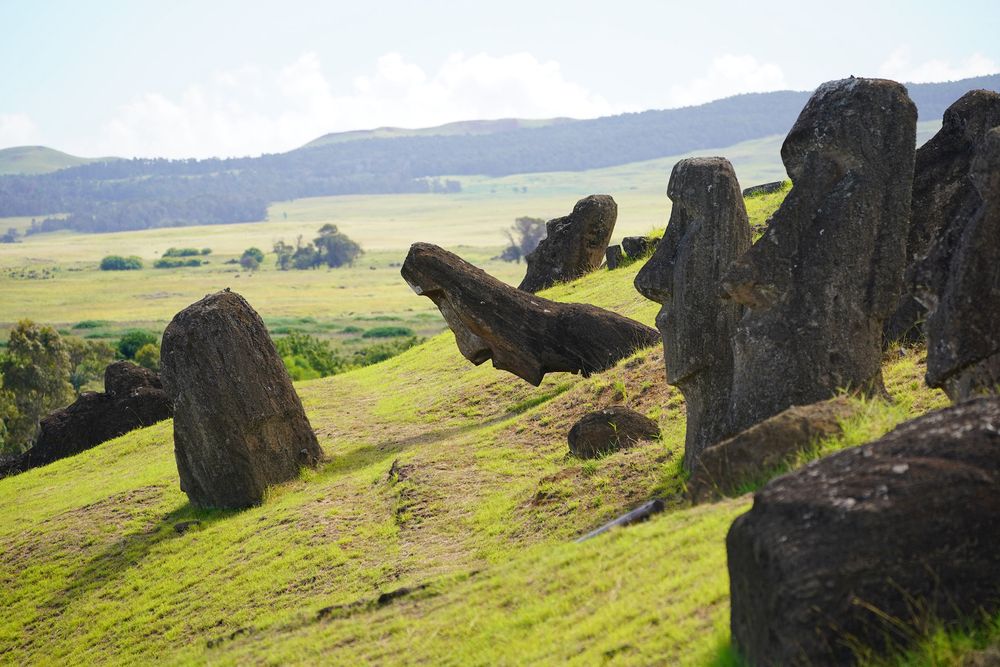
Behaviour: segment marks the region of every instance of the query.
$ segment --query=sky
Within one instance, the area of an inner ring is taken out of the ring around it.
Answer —
[[[291,150],[325,133],[384,126],[425,127],[463,119],[572,117],[581,118],[697,104],[735,94],[786,89],[811,90],[824,81],[850,76],[879,76],[906,82],[944,81],[1000,72],[1000,2],[974,0],[950,3],[914,1],[760,2],[619,0],[598,2],[389,0],[316,1],[210,0],[0,0],[0,148],[41,144],[81,156],[197,157],[254,155]]]

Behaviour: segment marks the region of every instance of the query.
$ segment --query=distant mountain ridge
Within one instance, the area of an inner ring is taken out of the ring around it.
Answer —
[[[251,158],[192,160],[137,159],[93,162],[38,176],[0,176],[0,216],[40,216],[68,211],[69,217],[43,221],[34,231],[71,228],[83,231],[113,231],[194,224],[212,224],[264,220],[269,202],[325,195],[459,191],[457,176],[483,174],[493,176],[535,172],[576,171],[608,167],[720,147],[787,132],[812,93],[783,91],[740,95],[693,107],[630,113],[588,120],[571,119],[470,121],[417,130],[387,129],[326,135],[294,151]],[[921,120],[939,119],[946,108],[970,89],[985,88],[1000,91],[1000,74],[953,82],[909,85],[910,95],[918,107]]]

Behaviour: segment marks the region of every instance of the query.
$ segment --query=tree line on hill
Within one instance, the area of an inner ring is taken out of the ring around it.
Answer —
[[[97,232],[265,220],[270,202],[325,195],[437,192],[460,192],[460,182],[442,176],[479,174],[496,175],[547,171],[592,169],[663,157],[787,132],[810,93],[785,91],[741,95],[694,107],[642,112],[485,134],[368,138],[301,148],[294,151],[251,158],[192,160],[139,159],[96,162],[37,176],[0,176],[0,216],[50,216],[33,224],[28,233],[70,229]],[[955,82],[910,85],[910,94],[925,119],[938,118],[952,101],[971,88],[1000,89],[1000,74]]]

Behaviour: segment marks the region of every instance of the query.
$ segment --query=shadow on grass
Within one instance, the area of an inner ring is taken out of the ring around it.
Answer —
[[[193,530],[201,530],[236,513],[240,510],[207,510],[199,509],[186,502],[163,516],[144,530],[128,533],[109,545],[100,553],[89,561],[85,567],[70,577],[68,586],[55,594],[38,609],[43,612],[36,620],[35,624],[56,616],[76,601],[104,587],[114,588],[124,572],[140,564],[157,545],[172,539],[184,539],[186,533]],[[116,595],[115,591],[109,591],[110,595]]]

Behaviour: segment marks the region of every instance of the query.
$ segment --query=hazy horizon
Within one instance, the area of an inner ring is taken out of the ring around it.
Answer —
[[[750,12],[736,3],[706,7],[675,3],[623,2],[612,15],[601,3],[508,3],[499,13],[495,6],[387,3],[376,12],[353,6],[312,6],[303,2],[214,2],[208,7],[187,0],[164,6],[116,1],[85,7],[62,0],[44,3],[9,0],[0,7],[0,22],[16,29],[0,45],[0,148],[39,144],[80,156],[201,158],[254,155],[287,151],[327,133],[388,127],[421,128],[457,121],[508,118],[591,118],[625,112],[695,105],[741,93],[812,89],[823,81],[850,76],[881,76],[911,83],[953,80],[1000,72],[1000,45],[992,34],[1000,9],[984,1],[946,8],[927,3],[846,2],[835,9],[804,10],[792,2],[769,3],[767,12]]]

